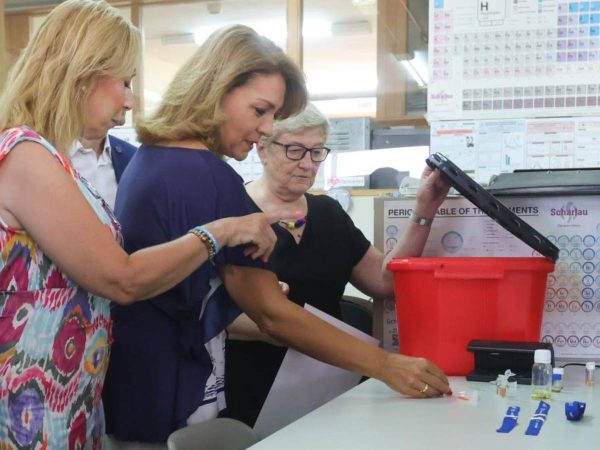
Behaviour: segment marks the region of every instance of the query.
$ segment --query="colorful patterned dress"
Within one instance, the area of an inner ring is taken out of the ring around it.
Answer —
[[[108,362],[111,337],[109,301],[86,292],[58,268],[26,232],[9,227],[0,219],[0,449],[101,449],[104,432],[104,414],[100,398]],[[26,127],[21,127],[5,131],[0,136],[0,164],[16,144],[25,141],[37,142],[46,148],[73,178],[107,230],[122,244],[120,228],[110,209],[97,193],[45,139]],[[94,262],[90,261],[89,270],[94,270]]]

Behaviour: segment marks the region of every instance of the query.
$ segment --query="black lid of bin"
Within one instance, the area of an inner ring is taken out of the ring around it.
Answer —
[[[558,248],[545,237],[511,211],[441,153],[433,153],[425,161],[431,168],[438,169],[442,174],[443,178],[464,196],[509,232],[544,256],[556,262],[559,252]]]

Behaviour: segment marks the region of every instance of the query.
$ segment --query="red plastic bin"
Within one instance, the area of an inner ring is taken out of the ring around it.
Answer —
[[[554,263],[545,258],[496,258],[395,258],[386,266],[394,273],[400,352],[406,355],[421,356],[429,359],[442,368],[447,375],[466,375],[474,369],[473,355],[465,349],[471,339],[492,340],[539,341],[547,276],[554,268]]]

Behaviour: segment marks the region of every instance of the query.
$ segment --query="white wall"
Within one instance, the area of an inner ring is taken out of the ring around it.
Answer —
[[[374,239],[374,196],[353,196],[351,208],[348,212],[354,223],[363,233],[367,239],[373,243]],[[349,295],[364,298],[369,298],[349,283],[348,284],[345,291],[345,295]]]

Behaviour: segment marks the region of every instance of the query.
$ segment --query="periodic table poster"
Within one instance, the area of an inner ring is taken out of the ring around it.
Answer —
[[[600,196],[554,197],[502,197],[502,202],[515,213],[554,243],[560,250],[555,269],[548,277],[540,339],[553,344],[557,357],[600,358],[600,217],[597,213],[600,209]],[[429,257],[476,257],[535,256],[534,251],[491,219],[463,197],[447,199],[438,209],[423,255]],[[380,219],[379,228],[375,230],[375,243],[386,255],[392,249],[408,225],[410,213],[414,207],[415,199],[382,199],[376,199],[375,207]],[[390,350],[397,350],[399,345],[396,324],[396,311],[394,299],[383,304],[382,335],[383,346]]]
[[[600,115],[600,0],[430,0],[429,20],[430,26],[429,52],[430,78],[428,89],[428,121],[445,120]]]

